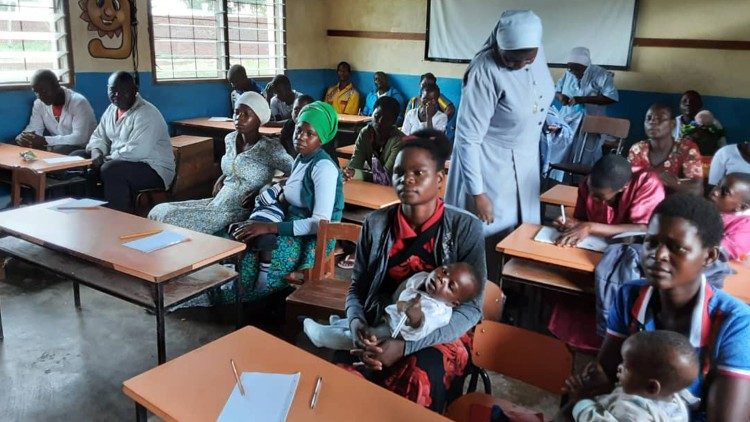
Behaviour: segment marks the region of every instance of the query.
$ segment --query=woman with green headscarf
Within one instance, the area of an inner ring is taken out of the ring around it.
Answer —
[[[295,149],[299,153],[293,165],[292,171],[283,189],[285,205],[285,216],[283,222],[275,223],[253,221],[234,230],[230,235],[239,241],[246,242],[260,235],[278,234],[277,248],[272,252],[270,262],[259,262],[258,255],[248,254],[243,260],[240,270],[244,301],[257,300],[286,286],[283,277],[293,271],[312,267],[319,220],[340,221],[344,204],[342,181],[338,166],[322,147],[336,136],[338,125],[338,116],[332,106],[324,102],[316,101],[304,107],[298,117],[293,138]],[[232,289],[213,291],[210,295],[211,303],[226,303],[234,300]]]

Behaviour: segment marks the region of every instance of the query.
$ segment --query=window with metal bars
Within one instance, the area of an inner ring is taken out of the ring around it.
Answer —
[[[72,59],[70,55],[69,28],[67,18],[67,0],[0,0],[0,87],[27,86],[34,72],[40,69],[49,69],[56,73],[63,83],[69,83],[72,79]]]
[[[150,34],[153,58],[153,75],[156,82],[202,79],[224,79],[227,71],[231,65],[240,64],[245,67],[249,76],[256,77],[271,76],[284,72],[285,60],[284,15],[284,0],[149,0]]]

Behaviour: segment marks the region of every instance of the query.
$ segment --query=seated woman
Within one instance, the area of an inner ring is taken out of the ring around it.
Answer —
[[[267,102],[259,93],[249,91],[240,95],[235,106],[234,123],[236,130],[225,137],[225,153],[221,161],[222,175],[214,185],[213,198],[159,204],[150,211],[148,218],[209,234],[225,229],[230,223],[246,219],[252,206],[251,198],[265,185],[270,183],[276,170],[289,174],[294,160],[285,151],[279,142],[259,134],[259,127],[269,120],[271,112]]]
[[[647,111],[644,123],[645,132],[649,139],[634,144],[630,149],[628,158],[635,172],[649,168],[656,171],[660,176],[668,193],[676,191],[697,194],[702,194],[702,181],[703,177],[702,158],[697,145],[689,139],[675,139],[672,135],[675,124],[671,107],[661,104],[654,104]]]
[[[669,197],[659,205],[650,221],[641,261],[645,271],[645,279],[627,283],[619,290],[607,321],[607,334],[597,359],[606,377],[586,377],[583,387],[599,394],[609,392],[618,377],[618,367],[623,361],[620,351],[622,343],[630,335],[640,331],[668,330],[678,332],[688,337],[701,358],[699,376],[689,388],[690,392],[701,399],[700,408],[693,413],[693,420],[728,421],[745,421],[750,419],[750,337],[750,307],[725,292],[711,288],[701,270],[717,259],[723,228],[720,216],[714,205],[702,198],[690,195],[676,194]]]
[[[399,103],[391,97],[380,97],[375,103],[372,122],[361,130],[356,140],[354,153],[343,173],[345,180],[363,180],[389,186],[391,182],[391,175],[396,157],[401,147],[401,139],[404,135],[395,125],[399,110]]]
[[[750,142],[746,142],[731,145],[727,145],[719,149],[715,154],[711,162],[708,179],[709,186],[715,186],[727,175],[731,173],[750,173]]]
[[[287,205],[284,220],[280,223],[253,221],[246,224],[240,224],[229,234],[239,241],[246,242],[260,235],[277,234],[277,247],[269,255],[267,262],[259,262],[259,255],[248,253],[241,263],[240,278],[243,285],[243,301],[251,301],[259,299],[286,286],[283,277],[294,270],[310,268],[313,264],[318,224],[320,220],[340,221],[344,203],[342,181],[337,165],[329,155],[322,149],[322,145],[332,140],[338,130],[338,117],[332,106],[319,100],[304,107],[297,118],[294,140],[298,155],[283,190],[284,198]],[[233,302],[234,298],[232,289],[209,291],[209,297],[213,304]]]
[[[436,85],[427,85],[421,88],[420,107],[407,111],[402,128],[402,132],[407,135],[422,129],[435,129],[444,133],[448,120],[447,115],[439,110],[438,101],[440,97],[440,88]]]
[[[396,160],[392,182],[401,203],[372,213],[365,220],[357,250],[351,285],[346,302],[347,315],[356,350],[352,351],[369,369],[375,369],[373,381],[419,404],[439,412],[443,412],[447,391],[452,381],[463,373],[468,363],[470,340],[466,333],[481,319],[483,283],[478,296],[454,308],[449,323],[416,342],[390,338],[376,339],[370,335],[371,328],[379,322],[392,294],[400,283],[418,272],[427,271],[456,262],[466,262],[478,271],[482,281],[486,279],[485,256],[481,222],[471,214],[443,203],[439,196],[439,188],[445,181],[444,166],[450,150],[449,142],[442,133],[433,130],[414,133],[417,139],[405,143]]]
[[[665,197],[664,189],[658,176],[650,171],[642,171],[633,175],[629,162],[619,155],[609,154],[604,156],[595,163],[590,174],[579,185],[577,201],[573,218],[567,218],[564,223],[561,216],[553,223],[562,233],[555,243],[563,246],[574,246],[588,235],[610,237],[625,232],[645,232],[647,223],[656,207]]]

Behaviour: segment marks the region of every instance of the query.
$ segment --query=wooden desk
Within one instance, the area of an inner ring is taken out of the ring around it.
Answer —
[[[407,421],[441,421],[445,418],[319,358],[253,327],[245,327],[149,371],[123,382],[123,392],[136,402],[137,419],[146,421],[146,409],[166,421],[200,421],[217,420],[235,383],[228,360],[233,359],[239,372],[251,372],[302,373],[288,416],[288,421],[355,421],[360,422]],[[324,378],[316,408],[310,410],[309,403],[318,376]]]
[[[183,200],[197,198],[204,198],[210,196],[212,186],[220,174],[220,169],[214,165],[213,158],[213,138],[204,136],[179,135],[171,138],[172,148],[175,156],[176,172],[171,194],[171,200]]]
[[[544,204],[559,205],[563,205],[574,210],[577,201],[578,189],[577,187],[559,184],[540,195],[540,202]]]
[[[354,143],[351,145],[344,146],[342,147],[336,148],[336,152],[339,157],[351,159],[354,153],[355,147]]]
[[[381,209],[400,202],[393,187],[389,186],[380,185],[373,183],[356,180],[351,180],[344,183],[343,187],[345,203],[347,204],[359,206],[371,209]]]
[[[216,284],[199,285],[197,289],[165,301],[165,290],[172,281],[207,267],[222,259],[240,254],[245,248],[245,244],[192,231],[102,207],[91,210],[83,210],[67,213],[57,211],[51,208],[69,200],[64,199],[0,213],[0,230],[27,242],[23,244],[10,244],[0,248],[0,252],[48,269],[73,280],[77,307],[80,303],[77,291],[79,282],[125,300],[154,310],[157,318],[157,340],[159,363],[166,361],[164,337],[164,311],[197,295]],[[140,252],[123,246],[119,236],[147,231],[154,229],[169,230],[188,236],[191,240],[149,253]],[[53,257],[59,263],[60,269],[33,257],[43,253],[46,249],[59,253]],[[152,293],[144,298],[138,293],[122,291],[122,284],[144,285]],[[70,258],[76,267],[74,272],[59,255]],[[111,283],[110,278],[117,278],[119,286],[101,285]],[[232,275],[221,282],[227,282],[236,277],[236,272],[232,271]],[[44,248],[29,247],[28,242]],[[239,289],[240,283],[235,283],[235,287]],[[239,312],[239,300],[236,305]]]
[[[342,114],[338,114],[338,120],[339,124],[350,125],[361,125],[368,122],[372,120],[371,116],[356,115]]]
[[[175,121],[171,123],[180,133],[199,132],[196,134],[201,134],[200,132],[208,132],[223,133],[224,135],[235,130],[233,121],[211,121],[209,117],[197,117],[199,118],[194,118]],[[271,136],[279,136],[281,132],[282,127],[275,127],[261,126],[259,131],[262,135]]]
[[[544,264],[550,264],[567,269],[593,273],[596,265],[602,257],[602,253],[587,250],[573,247],[567,248],[534,241],[533,240],[541,225],[524,223],[496,245],[496,250],[506,256],[522,258]]]
[[[44,159],[65,157],[65,155],[58,154],[41,150],[32,150],[37,157],[37,160],[29,162],[25,161],[21,158],[20,153],[31,150],[30,148],[22,147],[10,144],[0,144],[0,168],[11,171],[11,188],[12,206],[20,206],[21,198],[20,194],[22,185],[26,185],[34,189],[36,194],[36,200],[40,202],[44,201],[46,188],[46,175],[50,172],[82,167],[87,167],[91,164],[91,159],[83,159],[76,161],[57,163],[46,163]]]
[[[750,261],[747,260],[743,262],[738,262],[734,261],[730,263],[731,267],[738,273],[728,276],[725,281],[723,290],[746,303],[750,304]]]

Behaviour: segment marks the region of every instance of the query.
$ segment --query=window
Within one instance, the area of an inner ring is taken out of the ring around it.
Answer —
[[[66,17],[66,8],[67,0],[0,0],[0,86],[19,85],[28,84],[34,71],[41,69],[51,69],[65,82],[70,82],[72,70],[70,60],[68,27]]]
[[[271,76],[284,72],[284,4],[282,0],[150,0],[151,38],[153,57],[153,70],[156,81],[195,79],[223,79],[230,65],[243,64],[249,76]]]

